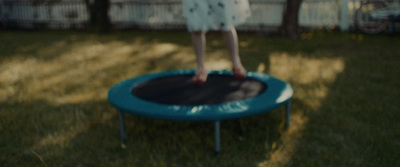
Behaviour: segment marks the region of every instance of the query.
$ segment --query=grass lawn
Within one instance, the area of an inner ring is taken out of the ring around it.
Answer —
[[[284,108],[254,117],[222,122],[222,153],[218,155],[213,154],[213,123],[174,122],[146,119],[126,114],[127,144],[123,145],[120,140],[117,111],[107,102],[107,91],[114,84],[122,80],[145,73],[196,67],[189,34],[185,32],[120,31],[102,35],[79,31],[0,31],[0,166],[159,166],[163,167],[208,166],[255,166],[259,167],[274,166],[400,166],[400,61],[400,38],[382,35],[372,36],[348,33],[311,32],[302,34],[302,40],[295,41],[277,37],[264,37],[254,34],[239,33],[242,62],[248,70],[265,72],[291,83],[295,92],[292,105],[291,127],[284,130]],[[220,34],[208,33],[207,64],[208,69],[230,69],[231,65]]]

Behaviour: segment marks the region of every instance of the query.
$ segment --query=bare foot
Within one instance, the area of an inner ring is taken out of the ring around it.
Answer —
[[[238,67],[234,67],[233,70],[233,77],[238,79],[242,79],[246,78],[246,71],[244,67],[242,66]]]
[[[207,79],[208,75],[208,72],[205,70],[198,70],[194,76],[193,76],[192,80],[194,85],[201,85],[205,83]]]

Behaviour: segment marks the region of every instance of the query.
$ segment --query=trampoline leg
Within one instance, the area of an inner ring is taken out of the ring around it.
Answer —
[[[119,112],[119,118],[120,130],[120,134],[122,141],[124,141],[125,143],[126,139],[125,126],[124,121],[124,117],[122,112]]]
[[[291,104],[291,100],[287,102],[286,107],[286,119],[285,128],[289,128],[290,124],[290,116]]]
[[[221,146],[220,141],[221,143],[220,132],[220,121],[216,121],[215,124],[215,153],[217,153],[218,154],[221,150]]]

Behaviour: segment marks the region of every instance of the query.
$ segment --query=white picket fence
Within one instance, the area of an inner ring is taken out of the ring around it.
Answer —
[[[44,1],[20,0],[0,0],[0,22],[5,26],[13,26],[25,28],[37,28],[43,27],[56,29],[79,28],[84,28],[87,24],[89,17],[84,0]],[[160,29],[170,29],[181,28],[185,26],[185,19],[182,13],[181,0],[175,0],[164,1],[159,0],[111,0],[111,5],[109,11],[109,16],[114,27],[142,27]],[[299,20],[301,26],[312,28],[323,28],[340,27],[343,31],[353,27],[353,16],[354,12],[358,7],[361,0],[303,0],[300,11]],[[282,21],[282,15],[286,0],[250,0],[252,12],[252,17],[243,25],[238,28],[245,30],[273,30],[280,26]]]

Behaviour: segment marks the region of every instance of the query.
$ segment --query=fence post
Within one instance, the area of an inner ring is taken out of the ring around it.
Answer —
[[[341,0],[341,4],[340,21],[340,27],[341,31],[348,31],[349,29],[349,7],[348,9],[349,0]]]

